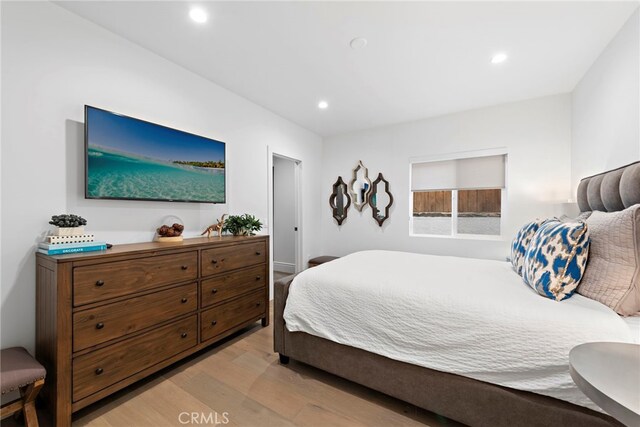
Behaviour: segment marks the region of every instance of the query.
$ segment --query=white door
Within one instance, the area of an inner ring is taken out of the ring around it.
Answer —
[[[298,259],[298,237],[299,230],[298,221],[299,215],[298,190],[298,173],[299,161],[273,154],[273,175],[272,179],[273,209],[272,235],[273,245],[273,268],[274,274],[279,273],[293,274],[297,271]]]

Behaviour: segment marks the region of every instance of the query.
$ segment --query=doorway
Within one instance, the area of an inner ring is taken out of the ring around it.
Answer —
[[[272,157],[272,179],[273,209],[272,214],[273,268],[274,280],[293,274],[300,271],[300,231],[301,205],[299,201],[300,185],[299,175],[300,161],[283,156],[274,153]]]

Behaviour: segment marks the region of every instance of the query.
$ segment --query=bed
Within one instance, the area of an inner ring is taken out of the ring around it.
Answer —
[[[583,342],[602,341],[635,342],[640,335],[638,317],[623,318],[601,303],[578,295],[559,303],[539,296],[521,283],[521,279],[506,262],[383,251],[365,251],[352,254],[276,282],[274,308],[274,346],[284,364],[292,358],[364,385],[444,416],[472,426],[563,425],[608,426],[621,424],[602,412],[576,388],[569,375],[568,352],[574,346]],[[600,188],[603,179],[599,175],[582,180],[578,198],[582,212],[594,208],[589,203],[589,182],[593,180]],[[608,190],[603,189],[601,198],[591,195],[591,203],[601,203]]]

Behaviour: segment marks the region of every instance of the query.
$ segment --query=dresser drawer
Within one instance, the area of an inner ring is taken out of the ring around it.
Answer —
[[[207,276],[215,274],[219,274],[236,269],[248,266],[264,263],[266,262],[266,247],[265,242],[257,242],[255,243],[243,244],[212,249],[202,251],[201,267],[203,276]]]
[[[254,290],[264,289],[266,284],[266,268],[265,264],[250,268],[231,272],[202,281],[202,296],[201,301],[202,307],[204,307],[218,303]]]
[[[198,274],[197,267],[197,251],[182,253],[129,260],[74,268],[73,277],[74,288],[73,292],[74,306],[100,301],[145,290],[164,285],[196,279]]]
[[[78,357],[73,360],[73,402],[77,401],[166,359],[190,348],[197,344],[197,315],[157,329],[148,333]]]
[[[73,350],[78,351],[143,329],[162,322],[196,310],[197,306],[197,284],[193,283],[118,302],[73,314]]]
[[[201,317],[201,340],[205,341],[214,337],[232,328],[252,319],[257,318],[265,314],[265,291],[258,291],[223,304],[202,312]]]

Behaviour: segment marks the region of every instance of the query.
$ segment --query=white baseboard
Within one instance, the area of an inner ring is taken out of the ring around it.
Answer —
[[[291,263],[281,262],[274,261],[273,264],[274,271],[278,271],[292,274],[295,273],[295,264]]]

